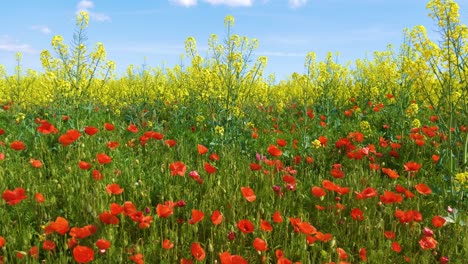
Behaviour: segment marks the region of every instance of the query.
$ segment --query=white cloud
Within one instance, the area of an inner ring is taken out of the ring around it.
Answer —
[[[84,11],[88,13],[91,19],[93,19],[100,22],[111,21],[111,17],[103,13],[99,13],[90,11],[90,9],[93,9],[94,7],[94,3],[91,1],[86,0],[82,0],[76,5],[77,10],[76,12]]]
[[[78,12],[79,11],[88,11],[90,9],[94,8],[94,3],[90,1],[84,0],[80,1],[77,5]]]
[[[289,3],[290,7],[294,8],[298,8],[303,6],[306,5],[307,1],[308,0],[289,0]]]
[[[176,5],[187,7],[189,7],[197,5],[197,0],[170,0],[170,2]]]
[[[254,0],[205,0],[203,1],[213,5],[219,5],[236,6],[250,6],[253,4]]]
[[[20,43],[17,41],[11,38],[10,36],[4,35],[5,36],[0,36],[0,52],[12,52],[16,53],[17,52],[33,54],[38,53],[28,44]]]
[[[301,57],[305,58],[307,54],[307,52],[292,52],[274,51],[260,51],[255,53],[265,56],[278,57]]]
[[[42,25],[34,25],[30,27],[32,28],[30,29],[35,30],[47,35],[47,34],[51,34],[52,33],[51,29],[46,26]]]
[[[234,7],[243,6],[245,7],[252,6],[254,2],[254,0],[204,0],[202,1],[212,5],[224,5]],[[198,1],[196,0],[168,0],[172,3],[176,5],[187,7],[196,6]],[[266,0],[262,0],[265,4]]]

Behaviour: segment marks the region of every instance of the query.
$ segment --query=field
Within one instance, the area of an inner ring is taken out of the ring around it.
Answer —
[[[373,60],[358,60],[353,67],[337,64],[331,53],[325,61],[317,62],[312,52],[305,59],[305,74],[294,73],[288,80],[276,81],[262,74],[268,58],[252,56],[256,41],[232,33],[235,18],[225,17],[226,35],[222,43],[212,36],[211,57],[199,57],[193,37],[186,40],[187,55],[192,65],[167,69],[130,67],[125,77],[113,74],[114,63],[106,60],[106,51],[100,43],[89,53],[84,43],[88,22],[87,13],[78,14],[75,41],[69,47],[59,35],[52,39],[52,51],[43,51],[41,55],[44,72],[22,71],[19,53],[17,72],[0,80],[0,224],[0,263],[356,263],[464,263],[468,257],[468,134],[466,60],[468,30],[457,17],[457,5],[452,1],[430,1],[427,8],[438,25],[442,41],[438,44],[428,39],[424,28],[418,27],[407,32],[408,41],[396,53],[392,48],[374,54]]]

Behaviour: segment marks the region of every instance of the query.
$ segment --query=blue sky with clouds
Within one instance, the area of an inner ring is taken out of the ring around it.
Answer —
[[[259,40],[259,47],[256,51],[255,55],[266,55],[268,59],[267,73],[275,72],[279,79],[285,78],[294,71],[302,73],[305,55],[310,51],[316,52],[319,59],[323,58],[327,51],[340,52],[339,62],[344,63],[360,58],[371,57],[373,51],[386,49],[387,44],[393,44],[398,48],[402,41],[404,28],[411,28],[416,25],[426,26],[430,35],[436,36],[434,22],[427,16],[426,1],[422,0],[153,0],[115,1],[95,0],[68,1],[46,0],[2,1],[0,23],[0,63],[7,67],[9,73],[13,72],[15,61],[15,53],[19,51],[23,53],[23,64],[25,68],[41,69],[39,55],[42,49],[51,49],[50,42],[53,36],[57,34],[62,35],[67,43],[71,43],[75,22],[74,17],[79,10],[89,11],[91,19],[88,31],[88,46],[100,41],[105,44],[109,59],[116,61],[118,71],[123,73],[129,64],[142,65],[146,60],[146,64],[155,67],[165,65],[171,67],[180,62],[180,55],[184,53],[184,40],[190,36],[195,37],[201,54],[206,54],[208,37],[214,32],[221,38],[225,33],[223,21],[226,15],[233,15],[235,19],[234,33]],[[467,0],[459,0],[461,17],[464,22],[468,15],[465,10],[468,6]]]

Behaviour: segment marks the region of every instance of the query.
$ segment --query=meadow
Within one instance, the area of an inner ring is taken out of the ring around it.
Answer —
[[[221,41],[214,35],[210,36],[210,57],[200,57],[195,38],[188,37],[185,57],[191,64],[169,68],[128,67],[126,75],[118,76],[114,73],[115,63],[107,60],[104,45],[98,42],[90,51],[85,44],[89,18],[84,11],[77,16],[74,40],[68,46],[60,35],[51,40],[52,49],[41,52],[42,72],[22,69],[21,54],[17,54],[18,67],[13,75],[0,66],[0,181],[0,263],[465,263],[468,258],[468,156],[467,79],[468,29],[460,20],[457,3],[450,0],[430,0],[426,8],[438,27],[440,40],[429,40],[423,27],[405,30],[405,41],[397,52],[393,48],[375,53],[372,59],[356,60],[352,66],[337,64],[332,53],[320,62],[311,51],[305,59],[304,73],[294,73],[286,80],[275,80],[273,75],[264,76],[267,58],[254,56],[258,41],[234,33],[234,18],[228,15],[224,22],[226,34]]]

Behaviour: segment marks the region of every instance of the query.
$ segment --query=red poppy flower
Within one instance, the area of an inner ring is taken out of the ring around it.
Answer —
[[[157,205],[156,210],[157,213],[159,217],[166,218],[173,214],[173,210],[174,206],[172,202],[166,202],[164,205],[160,204]]]
[[[209,157],[209,160],[213,161],[217,161],[221,158],[215,153],[211,153]]]
[[[401,252],[402,248],[401,250],[401,244],[400,246],[399,242],[395,241],[393,241],[391,245],[392,250],[398,253]]]
[[[168,250],[174,247],[174,244],[168,239],[164,239],[162,243],[162,247],[167,250]]]
[[[35,246],[31,247],[28,251],[28,254],[33,258],[37,259],[39,256],[39,251],[37,246]]]
[[[419,242],[420,245],[423,250],[435,249],[438,243],[432,236],[423,236],[421,240]]]
[[[130,201],[125,201],[123,207],[123,211],[124,215],[129,216],[130,216],[137,213],[138,212],[136,206]]]
[[[205,259],[206,255],[204,250],[199,243],[195,242],[191,244],[191,251],[192,255],[195,259],[199,261],[203,261]]]
[[[282,216],[281,215],[279,211],[275,211],[275,212],[272,217],[272,218],[275,223],[279,223],[283,222]]]
[[[80,228],[78,227],[72,227],[69,233],[70,236],[75,237],[81,239],[83,239],[92,235],[96,233],[98,229],[97,226],[91,225],[87,225],[85,226]]]
[[[144,264],[144,259],[142,254],[141,253],[137,253],[139,254],[132,255],[128,258],[131,260],[136,264]]]
[[[243,219],[237,223],[237,225],[238,229],[245,234],[252,233],[254,230],[254,225],[249,220]]]
[[[253,244],[254,248],[259,251],[266,251],[267,249],[267,243],[262,239],[257,237],[257,238],[254,239]]]
[[[402,224],[409,223],[414,221],[417,222],[421,222],[422,220],[422,215],[419,211],[413,210],[404,211],[397,209],[395,213],[395,217],[397,217]]]
[[[373,188],[372,187],[368,187],[359,193],[356,193],[356,199],[365,199],[377,196],[378,195],[377,191]]]
[[[100,130],[95,127],[91,126],[87,126],[84,128],[84,132],[88,135],[91,136],[99,132],[99,131]]]
[[[205,171],[209,174],[212,174],[216,172],[217,170],[216,168],[209,163],[207,162],[204,163],[204,167]]]
[[[350,188],[348,187],[344,187],[338,186],[337,190],[336,191],[337,193],[341,195],[345,195],[349,193],[350,192]]]
[[[112,150],[118,147],[119,145],[119,143],[115,141],[111,141],[106,144],[108,148]]]
[[[361,248],[359,251],[359,255],[361,259],[363,262],[367,262],[367,253],[366,248]]]
[[[35,168],[41,168],[43,165],[41,161],[40,160],[32,159],[31,157],[30,162],[31,166]]]
[[[164,142],[167,146],[172,147],[176,145],[177,141],[172,139],[167,139],[169,140],[165,140]]]
[[[120,188],[119,184],[115,183],[112,184],[108,185],[107,185],[106,189],[107,193],[117,195],[121,194],[124,190],[123,188]]]
[[[421,164],[420,164],[416,162],[409,162],[405,163],[404,167],[404,171],[411,172],[409,173],[414,173],[418,172],[421,167]]]
[[[274,145],[270,145],[267,149],[268,152],[271,156],[276,157],[281,156],[283,152]]]
[[[322,146],[325,147],[327,146],[328,139],[327,138],[323,136],[319,136],[318,139]]]
[[[86,246],[82,246],[78,245],[73,250],[73,255],[76,262],[81,263],[86,263],[90,262],[94,260],[94,250]]]
[[[0,248],[4,247],[4,246],[6,242],[5,238],[1,236],[0,237]]]
[[[387,239],[394,240],[396,238],[396,234],[394,232],[390,231],[386,231],[385,230],[384,235]]]
[[[181,161],[177,161],[170,164],[169,168],[171,171],[171,175],[174,176],[178,175],[181,176],[185,176],[186,169],[186,165],[182,162]]]
[[[125,207],[115,203],[111,203],[110,208],[111,214],[116,215],[120,214],[120,213],[124,212],[125,208]]]
[[[315,205],[315,207],[317,210],[321,210],[322,211],[326,209],[324,206],[319,205]]]
[[[54,242],[49,240],[45,240],[43,243],[43,249],[49,251],[50,251],[54,250],[56,246]]]
[[[127,128],[128,131],[132,133],[137,133],[138,131],[137,125],[136,127],[134,124],[130,124]]]
[[[208,148],[203,145],[199,144],[197,144],[197,149],[199,154],[201,155],[206,154],[209,150]]]
[[[307,235],[312,235],[316,233],[317,232],[316,228],[309,223],[307,222],[298,221],[295,225],[298,227],[300,232]]]
[[[329,241],[332,240],[333,237],[332,234],[326,233],[325,234],[321,232],[317,232],[315,235],[315,236],[319,241],[324,242],[324,243]]]
[[[52,124],[45,120],[41,120],[40,122],[41,124],[37,129],[38,132],[44,134],[53,134],[58,133],[57,127],[56,129]]]
[[[13,191],[9,190],[4,191],[2,195],[2,198],[10,205],[15,205],[19,203],[23,200],[27,198],[25,189],[24,189],[20,187],[19,188],[15,188]]]
[[[162,140],[164,137],[164,135],[158,132],[154,131],[148,131],[143,134],[149,138],[156,140]]]
[[[182,258],[181,257],[180,264],[193,264],[193,260],[192,259],[188,259]]]
[[[344,260],[348,258],[348,256],[346,252],[343,248],[337,248],[336,251],[338,255],[341,260]]]
[[[332,170],[331,168],[330,174],[335,178],[344,178],[345,174],[344,173],[341,169],[341,164],[334,164]]]
[[[339,186],[328,180],[324,180],[322,181],[322,185],[326,190],[333,191],[337,191],[339,187]]]
[[[443,226],[446,222],[446,220],[442,217],[437,215],[432,218],[432,223],[435,228],[438,228]]]
[[[248,264],[248,263],[245,259],[238,255],[232,255],[228,252],[223,252],[219,254],[221,264]]]
[[[395,203],[400,203],[403,201],[403,197],[401,195],[394,193],[390,191],[384,191],[384,194],[379,196],[382,203],[388,204]]]
[[[251,163],[250,166],[250,170],[255,171],[261,170],[262,168],[263,167],[259,164],[255,163]]]
[[[312,186],[311,192],[314,196],[318,197],[322,197],[326,195],[326,191],[323,188],[315,186],[313,188]]]
[[[432,193],[432,190],[426,185],[422,183],[420,183],[415,186],[415,187],[418,192],[419,193],[423,195],[428,195]]]
[[[17,141],[13,141],[10,145],[11,148],[17,151],[25,150],[26,146],[23,142],[19,141],[15,140]]]
[[[288,174],[284,175],[286,176],[282,176],[284,177],[282,178],[285,183],[292,185],[296,185],[296,178]]]
[[[256,196],[254,192],[251,188],[247,187],[241,187],[241,191],[244,197],[247,201],[252,202],[256,200]]]
[[[98,170],[93,170],[92,175],[94,179],[94,180],[99,181],[103,179],[103,174]]]
[[[109,123],[105,122],[107,123],[104,123],[104,126],[105,130],[110,131],[114,130],[115,128],[115,126],[113,124]]]
[[[96,245],[99,249],[100,253],[104,253],[105,251],[111,247],[111,242],[105,239],[98,239],[95,244],[96,244]]]
[[[58,141],[65,147],[71,144],[77,140],[81,135],[81,134],[78,130],[72,129],[74,130],[69,130],[64,134],[59,137]]]
[[[382,172],[388,176],[389,178],[394,179],[399,178],[399,174],[394,170],[387,168],[382,168]]]
[[[361,210],[358,208],[354,208],[353,210],[352,208],[351,215],[354,220],[360,220],[358,221],[364,220],[364,216],[362,210]]]
[[[188,221],[189,224],[195,224],[203,220],[204,218],[204,213],[201,211],[194,209],[192,211],[192,218],[189,220]]]
[[[287,141],[283,139],[277,139],[277,142],[278,146],[283,147],[287,145]]]
[[[260,221],[260,228],[264,231],[269,232],[273,230],[273,229],[272,225],[267,221],[262,219]]]
[[[45,200],[44,196],[40,193],[36,193],[34,197],[36,201],[36,202],[41,203],[45,202]]]
[[[141,218],[137,219],[138,225],[138,226],[140,229],[144,229],[149,228],[151,224],[153,221],[153,217],[149,215],[150,216],[142,216]]]
[[[223,219],[223,215],[221,214],[219,210],[215,210],[212,214],[211,216],[211,220],[214,225],[218,225],[221,224],[221,223]]]
[[[79,165],[80,169],[85,170],[87,170],[91,168],[91,164],[87,162],[83,161],[81,161],[78,163],[78,167]]]
[[[106,164],[112,162],[112,161],[111,157],[110,157],[104,153],[100,153],[96,155],[97,159],[100,164]]]
[[[119,219],[113,214],[109,212],[105,211],[99,215],[99,219],[102,223],[110,225],[118,225],[119,223]]]
[[[61,217],[57,217],[55,221],[51,222],[46,229],[47,230],[47,229],[53,232],[56,232],[61,235],[65,235],[68,232],[69,228],[69,224],[67,220],[65,218]],[[47,233],[49,232],[45,232]]]

